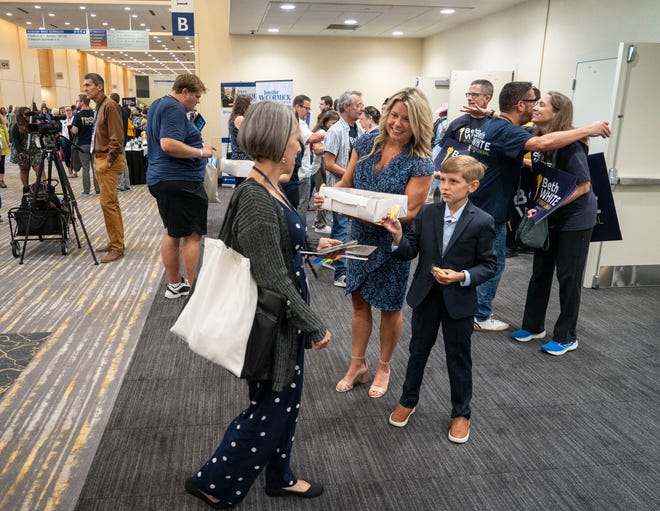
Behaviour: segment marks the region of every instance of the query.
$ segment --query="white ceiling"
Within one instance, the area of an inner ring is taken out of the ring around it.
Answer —
[[[382,0],[307,0],[303,1],[229,0],[230,34],[314,36],[393,37],[392,31],[404,32],[396,37],[425,38],[474,19],[480,18],[527,0],[394,0],[389,2]],[[357,24],[347,31],[344,23],[348,19],[356,20]],[[296,9],[286,11],[280,7],[285,4],[294,4]],[[448,8],[455,10],[454,14],[442,14],[441,10]],[[272,34],[267,31],[271,28],[278,28],[280,33]],[[344,29],[328,28],[332,25],[339,25]]]
[[[428,37],[453,27],[507,8],[527,0],[447,0],[396,0],[389,2],[382,0],[360,0],[360,4],[349,0],[307,0],[303,2],[290,2],[263,0],[229,0],[229,30],[232,35],[253,35],[257,37],[308,36],[351,37],[393,37],[416,38]],[[136,0],[119,3],[112,0],[89,0],[81,2],[74,0],[21,0],[12,2],[0,2],[0,18],[26,28],[85,29],[150,30],[150,51],[91,51],[95,55],[133,70],[137,74],[176,74],[195,71],[194,39],[171,35],[171,0]],[[350,30],[344,30],[347,18],[357,22]],[[284,11],[280,6],[285,3],[292,3],[296,8]],[[454,14],[440,14],[442,8],[453,8]],[[268,29],[278,28],[279,33],[271,33]],[[401,35],[392,35],[397,30]]]

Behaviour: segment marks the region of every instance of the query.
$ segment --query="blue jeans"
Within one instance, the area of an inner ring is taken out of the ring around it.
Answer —
[[[475,321],[484,321],[492,315],[492,304],[494,299],[505,267],[506,255],[506,249],[507,227],[506,222],[495,224],[495,233],[494,248],[497,260],[497,267],[495,275],[490,279],[478,286],[477,290],[478,302],[478,310],[475,316]]]
[[[337,239],[341,241],[345,241],[348,233],[348,218],[333,212],[333,218],[332,229],[330,234],[330,238]],[[335,280],[346,274],[346,265],[343,259],[336,260],[332,264],[335,270],[334,276]]]

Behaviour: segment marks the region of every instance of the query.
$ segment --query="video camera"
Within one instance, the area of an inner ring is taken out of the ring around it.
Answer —
[[[40,149],[59,149],[60,137],[62,130],[62,125],[61,121],[66,119],[66,116],[56,115],[52,115],[49,121],[45,115],[40,112],[33,111],[25,113],[30,117],[28,125],[28,134],[35,135],[38,137]]]

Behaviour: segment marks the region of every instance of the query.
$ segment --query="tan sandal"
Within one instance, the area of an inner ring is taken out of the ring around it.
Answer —
[[[365,364],[363,371],[359,371],[353,379],[352,381],[343,378],[337,383],[336,387],[336,391],[340,393],[344,393],[349,391],[353,389],[354,385],[359,384],[364,384],[368,382],[369,378],[368,369]],[[360,360],[365,360],[365,357],[357,357],[351,356],[351,359]]]
[[[389,368],[390,366],[390,362],[385,362],[379,359],[379,365],[387,366],[387,378],[384,385],[385,386],[377,385],[374,383],[370,386],[368,393],[369,397],[376,399],[383,397],[386,393],[388,389],[390,374]],[[378,374],[378,369],[374,378],[374,382],[375,382]]]

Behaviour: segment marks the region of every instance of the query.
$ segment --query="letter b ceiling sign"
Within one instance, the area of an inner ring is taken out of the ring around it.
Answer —
[[[181,35],[185,36],[190,35],[194,35],[194,17],[193,0],[172,0],[172,35]]]
[[[177,36],[181,36],[194,35],[194,13],[178,13],[172,12],[172,35]]]

